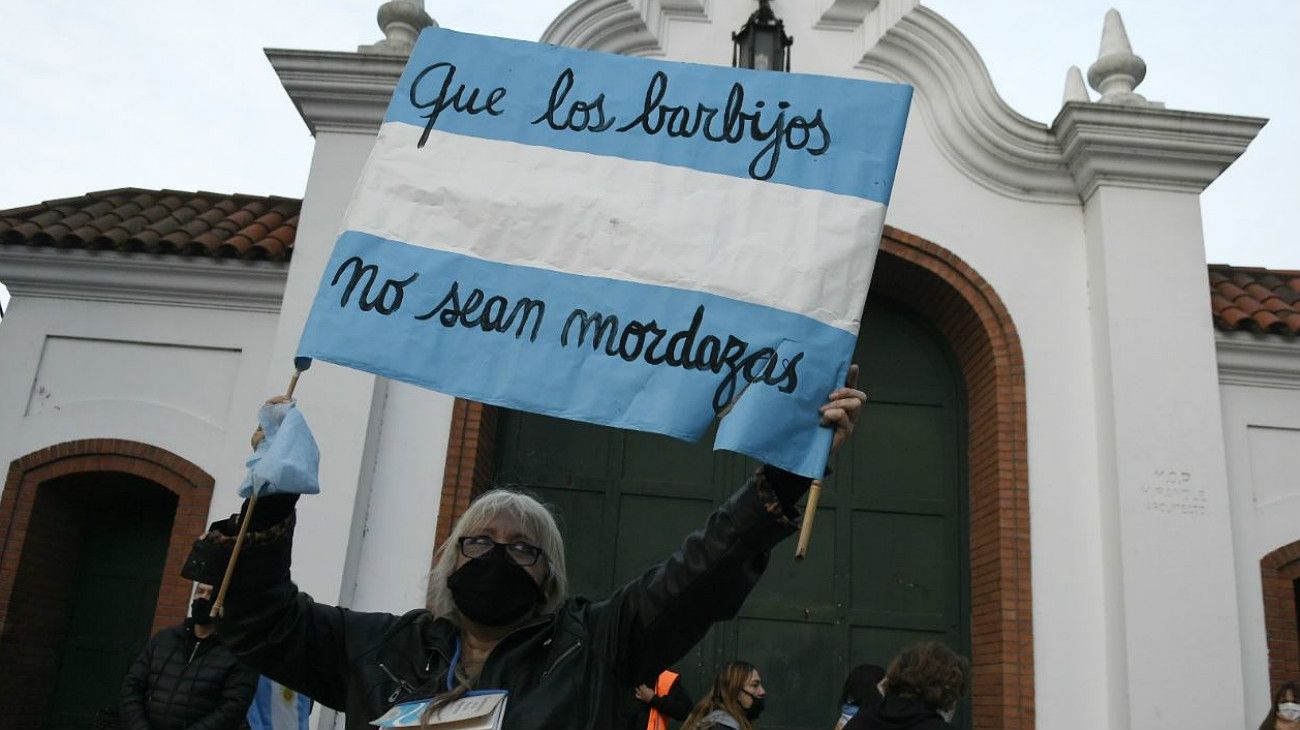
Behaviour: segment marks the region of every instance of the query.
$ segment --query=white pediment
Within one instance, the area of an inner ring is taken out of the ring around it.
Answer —
[[[999,95],[978,52],[960,32],[937,13],[913,0],[817,0],[805,13],[810,18],[787,17],[787,26],[796,36],[795,54],[819,41],[806,38],[808,32],[844,37],[852,33],[852,42],[835,46],[849,49],[841,62],[831,62],[831,72],[850,76],[857,70],[916,87],[916,101],[937,145],[953,166],[984,186],[1011,197],[1076,204],[1080,199],[1056,138],[1047,126],[1016,113]],[[694,49],[672,47],[666,33],[672,20],[680,18],[709,23],[720,22],[721,8],[710,9],[705,0],[578,0],[563,11],[542,36],[543,42],[625,54],[678,58],[695,56]]]
[[[1085,200],[1100,183],[1199,192],[1239,155],[1266,120],[1163,110],[1161,104],[1124,105],[1081,100],[1070,103],[1050,126],[1016,113],[999,94],[978,51],[962,33],[938,13],[913,0],[789,0],[778,8],[795,40],[794,58],[812,48],[813,62],[795,60],[798,69],[815,73],[874,77],[913,85],[917,110],[933,143],[955,170],[984,187],[1012,199],[1073,205]],[[560,14],[543,35],[544,42],[609,52],[676,59],[717,58],[717,49],[690,48],[689,43],[716,42],[742,23],[750,6],[737,0],[577,0]],[[675,22],[727,25],[704,33],[681,33],[675,42],[668,34]],[[1179,130],[1172,145],[1168,126],[1174,116]],[[1215,154],[1207,158],[1203,150],[1209,145]]]

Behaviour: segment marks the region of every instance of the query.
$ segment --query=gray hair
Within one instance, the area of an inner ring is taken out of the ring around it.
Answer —
[[[563,540],[555,518],[547,506],[532,496],[517,490],[497,488],[486,492],[475,499],[453,528],[447,539],[435,552],[427,593],[426,607],[435,617],[446,618],[459,626],[462,620],[447,585],[448,578],[456,569],[459,537],[477,534],[499,516],[506,515],[518,522],[530,540],[542,549],[548,571],[540,586],[543,596],[542,602],[535,610],[533,615],[541,615],[557,611],[567,597],[567,578]]]

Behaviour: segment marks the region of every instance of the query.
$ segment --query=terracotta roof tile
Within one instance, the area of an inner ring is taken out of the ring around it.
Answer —
[[[0,245],[17,245],[117,250],[121,251],[284,261],[291,258],[301,200],[288,198],[166,190],[161,191],[126,188],[89,193],[85,195],[0,211]]]
[[[1216,328],[1229,331],[1239,330],[1293,336],[1300,334],[1300,271],[1273,270],[1253,267],[1235,267],[1218,264],[1209,266],[1209,283],[1211,291],[1211,308]]]
[[[0,211],[0,245],[17,245],[101,249],[286,262],[291,257],[297,230],[301,200],[281,197],[123,188]],[[1212,264],[1208,270],[1212,316],[1217,329],[1293,336],[1300,335],[1300,272]]]

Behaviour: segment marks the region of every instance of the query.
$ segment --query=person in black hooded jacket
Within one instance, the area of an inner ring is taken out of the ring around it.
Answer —
[[[694,707],[694,701],[683,685],[680,675],[667,669],[657,676],[644,681],[635,687],[626,709],[626,716],[619,726],[624,730],[653,730],[658,727],[667,730],[668,718],[679,721],[684,721]],[[667,684],[667,690],[661,692],[663,684]]]
[[[258,674],[238,660],[217,635],[210,614],[212,585],[198,584],[189,617],[184,624],[164,629],[154,636],[134,662],[124,679],[120,707],[123,730],[236,730],[247,727],[246,714],[256,691]]]
[[[844,730],[943,730],[950,728],[957,704],[969,687],[970,667],[967,659],[954,653],[941,643],[929,640],[905,648],[891,663],[883,680],[884,694],[878,703],[861,709],[844,725]]]
[[[602,730],[615,726],[629,687],[680,659],[703,637],[712,623],[734,617],[766,567],[771,547],[797,530],[797,503],[812,481],[769,466],[762,468],[667,559],[601,602],[567,596],[563,543],[552,514],[535,499],[517,492],[496,489],[476,498],[435,553],[427,607],[403,614],[363,613],[317,603],[292,583],[289,569],[297,494],[259,498],[227,597],[221,627],[239,656],[265,675],[345,714],[347,730],[361,730],[394,706],[417,700],[431,701],[421,714],[463,698],[468,690],[499,689],[508,691],[503,725],[509,730]],[[215,525],[196,545],[184,573],[190,577],[221,576],[237,534],[237,516]],[[820,410],[821,424],[833,427],[832,450],[849,437],[866,395],[851,387],[857,367],[853,367],[849,386],[835,390]]]
[[[881,695],[879,688],[885,676],[885,670],[877,665],[869,664],[861,664],[850,671],[844,683],[840,700],[841,706],[841,715],[833,730],[842,730],[849,720],[863,708],[868,707],[880,701]]]

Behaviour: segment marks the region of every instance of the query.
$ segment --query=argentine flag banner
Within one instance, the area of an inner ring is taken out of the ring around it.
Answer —
[[[498,406],[696,440],[721,416],[714,447],[746,454],[805,476],[823,474],[832,433],[819,425],[819,407],[847,375],[889,199],[911,96],[908,85],[657,61],[430,29],[423,30],[397,87],[347,212],[300,341],[300,354]]]

